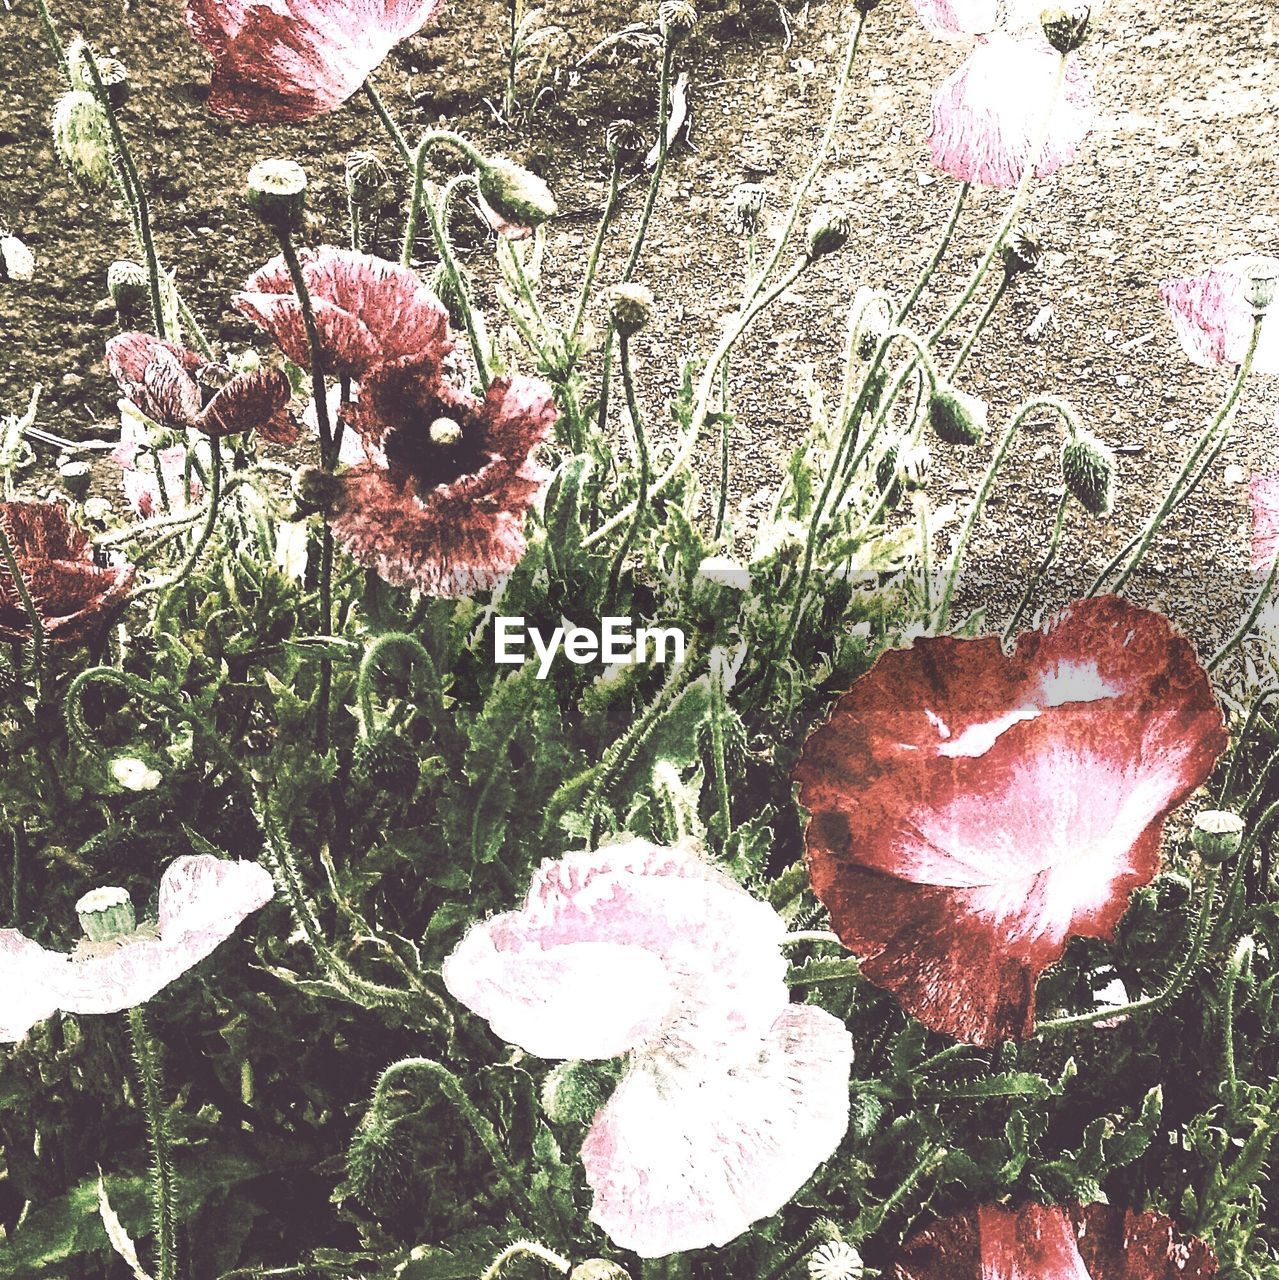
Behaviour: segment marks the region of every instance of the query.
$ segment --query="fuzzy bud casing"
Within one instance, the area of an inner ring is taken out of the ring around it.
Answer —
[[[928,407],[929,424],[938,438],[946,443],[963,446],[977,444],[983,440],[987,424],[987,406],[985,401],[960,391],[944,381],[939,381]]]
[[[246,197],[251,210],[267,225],[280,234],[290,234],[302,229],[307,181],[305,170],[295,161],[282,158],[270,158],[255,163],[247,176]]]
[[[109,266],[107,274],[107,291],[118,313],[123,316],[138,314],[149,305],[149,281],[146,269],[141,264],[128,260],[116,260]]]
[[[362,740],[357,744],[353,757],[352,776],[356,781],[373,789],[393,794],[409,794],[417,784],[420,774],[418,755],[413,743],[402,734],[392,730],[386,730]]]
[[[1204,810],[1196,816],[1192,830],[1192,845],[1204,863],[1209,866],[1219,866],[1238,852],[1243,840],[1245,824],[1242,818],[1233,812],[1221,810]]]
[[[105,111],[91,92],[74,90],[63,95],[56,104],[52,124],[52,131],[55,150],[69,173],[76,181],[93,188],[104,188],[110,180],[112,165],[112,153],[110,127]]]
[[[92,942],[107,942],[132,934],[136,927],[136,915],[128,891],[118,887],[101,887],[85,894],[76,902],[76,910],[84,935]]]
[[[1081,428],[1073,428],[1062,445],[1060,457],[1060,468],[1067,490],[1091,515],[1108,516],[1113,510],[1115,498],[1116,459],[1112,450],[1092,434]]]
[[[616,1070],[609,1064],[591,1061],[566,1061],[556,1065],[545,1078],[541,1092],[541,1102],[544,1113],[555,1125],[588,1124],[613,1090],[618,1078]]]
[[[814,214],[808,226],[807,239],[807,255],[814,260],[838,252],[847,244],[851,234],[851,221],[846,213],[831,206],[821,206]]]
[[[653,293],[644,285],[631,283],[615,285],[609,292],[609,314],[612,324],[623,337],[630,337],[645,327],[651,319],[654,305]]]
[[[530,170],[505,158],[485,159],[479,168],[477,179],[481,197],[504,222],[523,227],[536,228],[558,212],[558,206],[547,184]]]
[[[697,24],[697,10],[688,0],[661,0],[658,6],[658,19],[661,32],[666,39],[673,43],[684,39],[692,33]]]
[[[374,151],[361,149],[350,152],[345,159],[344,178],[348,195],[356,205],[368,204],[389,182],[390,176],[388,169]]]

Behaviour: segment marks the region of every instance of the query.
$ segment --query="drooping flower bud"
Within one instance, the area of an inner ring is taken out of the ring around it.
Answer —
[[[136,914],[130,897],[126,889],[108,886],[92,890],[81,897],[75,907],[84,935],[92,942],[107,942],[130,935],[136,930]]]
[[[352,777],[358,782],[374,789],[394,794],[410,793],[420,777],[418,754],[412,742],[402,734],[393,730],[386,730],[359,741],[353,756]]]
[[[592,1258],[576,1265],[569,1274],[568,1280],[631,1280],[630,1273],[618,1263],[599,1258]]]
[[[131,260],[116,260],[109,266],[107,274],[107,287],[108,293],[119,314],[126,317],[141,313],[149,304],[149,280],[146,268]]]
[[[282,158],[270,158],[255,163],[248,174],[246,190],[247,202],[255,214],[267,225],[281,234],[289,234],[300,230],[303,224],[307,178],[303,167],[295,161]]]
[[[104,187],[110,179],[112,168],[112,154],[110,126],[105,112],[93,94],[82,90],[73,90],[63,95],[56,104],[52,124],[53,143],[57,154],[72,177],[84,185],[96,188]]]
[[[1041,261],[1043,248],[1038,232],[1033,226],[1027,224],[1015,227],[1002,247],[1002,257],[1005,274],[1010,278],[1018,274],[1035,270]]]
[[[818,208],[810,220],[807,235],[807,250],[809,258],[814,260],[838,252],[846,245],[851,234],[851,221],[846,213],[831,206],[825,205]]]
[[[110,772],[116,783],[125,790],[139,792],[155,790],[162,781],[161,773],[138,758],[129,756],[120,756],[111,761]]]
[[[481,197],[503,221],[519,227],[536,228],[558,212],[558,206],[547,184],[530,170],[505,158],[484,159],[479,169],[477,179]]]
[[[697,21],[697,11],[693,4],[686,0],[661,0],[658,6],[658,16],[659,26],[664,37],[672,43],[683,40],[694,31]]]
[[[938,438],[947,443],[958,445],[973,445],[983,441],[987,424],[987,405],[985,401],[960,391],[940,379],[927,407],[929,424]]]
[[[1116,473],[1116,459],[1112,450],[1091,433],[1082,428],[1073,427],[1069,432],[1060,452],[1060,467],[1067,490],[1091,515],[1108,516],[1114,508]]]
[[[555,1124],[588,1124],[616,1087],[619,1077],[618,1069],[612,1064],[593,1061],[566,1061],[558,1064],[546,1075],[541,1092],[541,1103],[546,1116]]]
[[[730,196],[727,207],[728,221],[731,230],[744,235],[755,235],[759,230],[762,212],[768,197],[768,189],[761,183],[745,182],[737,185]]]
[[[864,1273],[863,1258],[853,1246],[841,1240],[822,1243],[809,1255],[807,1270],[811,1280],[862,1280]]]
[[[651,319],[654,303],[653,294],[645,285],[629,283],[614,286],[609,292],[609,314],[612,324],[623,337],[630,337],[646,326]]]
[[[1243,819],[1233,812],[1221,810],[1204,810],[1196,816],[1192,831],[1192,845],[1204,863],[1209,866],[1219,866],[1237,853],[1242,843],[1245,827]]]
[[[388,169],[376,153],[370,150],[354,150],[346,156],[344,174],[346,188],[351,199],[356,205],[367,205],[391,179]]]
[[[643,133],[633,121],[621,119],[610,122],[605,131],[605,150],[610,160],[619,165],[643,155],[646,149],[646,141]]]
[[[371,1111],[362,1120],[351,1140],[346,1159],[348,1181],[355,1198],[372,1213],[379,1216],[390,1216],[401,1206],[411,1187],[410,1158],[404,1143],[396,1141],[395,1124]]]
[[[469,303],[472,295],[470,276],[465,267],[458,264],[458,277],[461,287],[460,291],[453,275],[444,263],[439,263],[433,272],[429,284],[430,289],[448,311],[451,323],[457,329],[463,328],[465,323],[465,315],[463,303]],[[465,294],[465,298],[458,296],[460,292]]]
[[[0,282],[12,281],[19,282],[30,281],[34,276],[35,258],[30,249],[16,236],[9,233],[0,233]]]
[[[1261,315],[1268,311],[1273,303],[1279,283],[1279,259],[1272,257],[1259,255],[1249,260],[1245,286],[1245,299],[1255,315]]]
[[[1087,34],[1090,15],[1089,5],[1064,6],[1052,5],[1041,12],[1040,19],[1044,34],[1050,45],[1060,53],[1066,55],[1075,51],[1083,44]]]

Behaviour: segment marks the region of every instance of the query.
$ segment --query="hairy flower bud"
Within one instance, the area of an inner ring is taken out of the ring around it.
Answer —
[[[1072,53],[1082,45],[1087,34],[1091,9],[1086,5],[1067,6],[1053,5],[1043,10],[1040,19],[1045,37],[1055,50],[1064,55]]]
[[[1108,516],[1113,510],[1115,498],[1116,459],[1112,450],[1091,433],[1082,428],[1074,427],[1068,434],[1060,452],[1060,468],[1067,490],[1091,515]]]
[[[554,1124],[588,1124],[615,1088],[619,1077],[617,1070],[613,1064],[594,1061],[566,1061],[556,1065],[545,1078],[541,1092],[542,1109]]]
[[[346,1159],[348,1181],[355,1198],[375,1216],[391,1216],[400,1208],[411,1187],[410,1157],[403,1144],[395,1141],[395,1124],[370,1111],[362,1120],[351,1140]]]
[[[469,303],[472,296],[470,276],[466,269],[459,264],[457,282],[454,276],[443,263],[439,263],[432,274],[429,283],[430,288],[448,312],[452,325],[457,329],[463,328],[465,324],[464,303]]]
[[[353,202],[358,205],[368,204],[386,186],[390,179],[389,171],[377,154],[370,150],[361,149],[350,152],[345,159],[344,176],[347,192]]]
[[[19,282],[30,281],[34,276],[35,258],[30,249],[16,236],[9,233],[0,233],[0,282],[12,281]]]
[[[809,1255],[807,1270],[811,1280],[861,1280],[864,1274],[864,1265],[861,1255],[853,1246],[841,1240],[824,1242]]]
[[[838,252],[846,245],[851,234],[851,223],[847,214],[831,206],[821,206],[814,214],[808,226],[807,239],[807,255],[814,260]]]
[[[944,381],[939,381],[928,407],[929,424],[938,438],[949,444],[970,445],[980,443],[984,438],[987,422],[987,405],[985,401],[960,391]]]
[[[646,144],[643,132],[632,120],[620,119],[609,123],[605,132],[605,150],[609,158],[617,165],[636,158],[645,153]]]
[[[1010,278],[1018,274],[1035,270],[1041,261],[1043,250],[1043,246],[1037,231],[1032,225],[1019,225],[1013,229],[1002,248],[1002,258],[1005,274]]]
[[[288,234],[300,230],[303,224],[307,178],[303,167],[295,161],[282,158],[270,158],[255,163],[248,174],[246,190],[247,202],[255,214],[267,225],[281,234]]]
[[[660,0],[658,7],[658,21],[663,36],[672,43],[682,40],[692,33],[697,24],[697,10],[688,0]]]
[[[556,214],[558,206],[547,184],[530,170],[505,158],[485,159],[480,166],[477,178],[481,197],[504,222],[523,227],[535,228]]]
[[[735,187],[727,203],[727,213],[730,230],[746,235],[755,235],[759,230],[762,212],[768,198],[768,190],[762,183],[744,182]]]
[[[125,889],[117,887],[101,887],[85,894],[77,902],[75,907],[84,935],[92,942],[107,942],[130,935],[136,929],[136,915],[130,896]]]
[[[121,317],[139,314],[149,305],[149,280],[146,268],[131,260],[116,260],[109,266],[107,274],[107,292]]]
[[[52,124],[52,133],[55,150],[71,176],[84,185],[96,188],[104,187],[110,179],[112,168],[112,152],[110,126],[104,110],[92,93],[82,90],[72,90],[60,98],[55,108]]]
[[[609,314],[612,324],[623,337],[630,337],[646,326],[651,319],[654,303],[653,293],[644,285],[630,283],[616,285],[609,292]]]
[[[418,782],[420,771],[417,751],[412,742],[402,734],[393,730],[385,730],[360,741],[355,748],[352,766],[352,776],[355,781],[371,788],[393,794],[406,794],[411,792]]]
[[[1237,853],[1242,843],[1245,827],[1243,819],[1233,812],[1221,810],[1204,810],[1196,816],[1192,830],[1192,845],[1204,863],[1209,866],[1218,866]]]
[[[576,1265],[569,1274],[568,1280],[631,1280],[630,1274],[619,1264],[602,1258],[592,1258]]]

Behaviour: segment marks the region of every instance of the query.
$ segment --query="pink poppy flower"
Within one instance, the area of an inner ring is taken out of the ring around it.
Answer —
[[[1254,572],[1268,573],[1279,551],[1279,475],[1256,476],[1249,487],[1253,521],[1253,535],[1251,555],[1251,566]]]
[[[446,309],[412,270],[362,253],[325,246],[299,254],[303,275],[313,307],[328,375],[344,375],[359,381],[380,363],[410,358],[439,367],[452,350]],[[293,363],[309,369],[311,358],[300,305],[282,257],[277,257],[253,274],[232,301],[236,309],[269,334]]]
[[[581,1151],[588,1181],[596,1194],[590,1217],[619,1245],[647,1257],[727,1243],[755,1221],[778,1211],[834,1151],[847,1127],[851,1039],[842,1024],[821,1009],[789,1003],[781,945],[786,925],[776,913],[686,846],[669,849],[633,840],[544,862],[535,874],[523,907],[474,926],[443,965],[443,980],[453,995],[489,1022],[497,1034],[538,1056],[559,1059],[630,1057],[616,1093],[596,1113]]]
[[[1248,255],[1231,259],[1200,275],[1166,282],[1160,286],[1160,294],[1186,357],[1200,367],[1237,366],[1243,362],[1251,339],[1253,311],[1247,300],[1248,282],[1255,272],[1273,270],[1276,261]],[[1279,322],[1273,309],[1263,319],[1252,367],[1255,372],[1279,375]]]
[[[532,458],[533,451],[548,435],[557,415],[551,391],[545,383],[527,378],[500,378],[491,384],[482,402],[450,384],[432,364],[406,360],[377,367],[364,381],[351,420],[375,458],[338,475],[325,514],[337,542],[355,560],[371,568],[392,585],[411,585],[431,595],[454,598],[493,588],[517,566],[526,548],[524,523],[531,504],[549,476]]]
[[[50,951],[11,929],[0,930],[0,1043],[21,1040],[35,1024],[58,1013],[99,1014],[117,1012],[142,1004],[213,952],[247,916],[273,898],[272,877],[255,862],[223,860],[206,854],[176,858],[160,881],[157,921],[117,932],[103,941],[82,940],[73,954]]]
[[[189,482],[189,504],[187,498],[186,448],[181,445],[174,445],[155,451],[147,450],[147,432],[143,421],[130,402],[121,399],[121,442],[109,455],[121,469],[121,484],[126,500],[134,511],[144,519],[163,512],[164,506],[160,489],[162,481],[170,510],[179,511],[203,499],[203,487],[197,477],[191,476]]]
[[[1060,56],[1041,35],[1027,34],[1016,38],[998,30],[975,47],[963,64],[944,81],[934,95],[928,142],[934,163],[944,172],[961,181],[1002,188],[1018,185],[1052,100],[1051,96]],[[1072,160],[1094,123],[1089,80],[1076,54],[1068,55],[1065,82],[1053,108],[1046,141],[1035,166],[1034,175],[1043,180]]]
[[[419,31],[437,7],[439,0],[278,0],[269,4],[251,0],[186,0],[185,13],[188,28],[214,60],[209,106],[212,111],[227,118],[251,122],[298,122],[336,109],[352,96],[397,44]]]
[[[926,638],[883,655],[838,703],[829,721],[809,736],[795,773],[801,802],[812,814],[805,837],[811,881],[843,943],[863,959],[862,974],[892,992],[907,1011],[931,1028],[979,1045],[1032,1033],[1035,982],[1074,936],[1108,938],[1125,911],[1131,891],[1151,880],[1159,868],[1162,820],[1206,779],[1228,739],[1210,685],[1190,646],[1161,615],[1103,596],[1071,605],[1043,630],[1024,634],[1007,656],[996,639]]]
[[[1039,14],[1043,7],[1041,0],[912,0],[922,25],[933,35],[949,39],[958,37],[988,35],[1001,26],[1010,31],[1039,25]]]
[[[1217,1273],[1217,1259],[1209,1246],[1198,1238],[1183,1236],[1169,1219],[1153,1212],[1139,1213],[1099,1203],[1083,1206],[1049,1207],[1030,1203],[1013,1210],[989,1204],[934,1223],[905,1242],[892,1272],[892,1280],[986,1280],[1033,1276],[1037,1280],[1206,1280]]]
[[[132,566],[104,567],[95,564],[89,540],[82,530],[71,523],[64,508],[58,503],[0,502],[0,525],[9,541],[24,584],[39,615],[46,640],[53,645],[76,645],[94,640],[124,606],[136,572]],[[6,564],[0,558],[0,640],[25,643],[31,636],[29,617]]]
[[[254,430],[266,440],[288,444],[297,438],[297,428],[288,407],[293,393],[287,377],[281,369],[265,368],[238,374],[191,351],[144,333],[134,331],[111,339],[107,345],[107,363],[125,397],[146,417],[171,430],[195,429],[214,439]]]

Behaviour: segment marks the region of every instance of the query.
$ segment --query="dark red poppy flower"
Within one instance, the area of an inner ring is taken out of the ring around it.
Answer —
[[[439,0],[276,0],[268,5],[255,0],[186,0],[185,13],[188,28],[214,60],[209,107],[223,117],[252,122],[297,122],[337,109],[355,92],[398,43],[417,32],[436,9]]]
[[[809,876],[842,941],[862,959],[862,971],[929,1027],[979,1045],[1032,1033],[1035,981],[1063,952],[1070,936],[1110,937],[1134,890],[1158,871],[1163,819],[1206,779],[1228,739],[1209,682],[1190,645],[1162,617],[1112,596],[1076,602],[1042,630],[1022,635],[1007,656],[996,639],[925,638],[909,649],[888,651],[840,700],[828,722],[809,737],[796,770],[800,800],[812,815],[806,833]]]
[[[195,429],[215,439],[254,430],[266,440],[288,444],[297,438],[297,424],[288,410],[293,391],[283,370],[267,367],[239,374],[190,350],[141,332],[130,332],[111,339],[107,345],[107,364],[126,398],[144,415],[162,426],[176,430]]]
[[[362,380],[371,369],[384,362],[410,358],[441,365],[452,349],[446,309],[412,270],[366,254],[325,246],[299,254],[303,277],[310,296],[325,360],[325,372]],[[301,310],[284,260],[279,256],[251,276],[242,292],[233,297],[233,306],[270,335],[293,363],[310,368],[311,358]]]
[[[371,459],[335,477],[335,497],[325,513],[338,543],[354,558],[393,584],[412,585],[433,596],[458,597],[493,587],[517,565],[525,550],[524,524],[528,509],[548,477],[531,456],[557,417],[550,389],[544,382],[521,377],[495,379],[482,402],[451,385],[436,366],[404,360],[377,368],[364,381],[351,421],[365,441]]]
[[[937,1222],[914,1235],[903,1246],[891,1274],[893,1280],[1060,1280],[1206,1280],[1217,1273],[1217,1258],[1204,1241],[1180,1234],[1172,1221],[1156,1213],[1138,1213],[1099,1203],[1083,1206],[1052,1207],[1030,1204],[1014,1209],[985,1205]]]
[[[124,604],[136,570],[131,566],[105,568],[95,565],[87,535],[69,521],[65,509],[58,503],[0,502],[0,523],[12,548],[24,584],[41,619],[46,640],[55,645],[73,645],[93,639]],[[31,639],[30,620],[4,558],[0,558],[0,639],[19,643]]]

